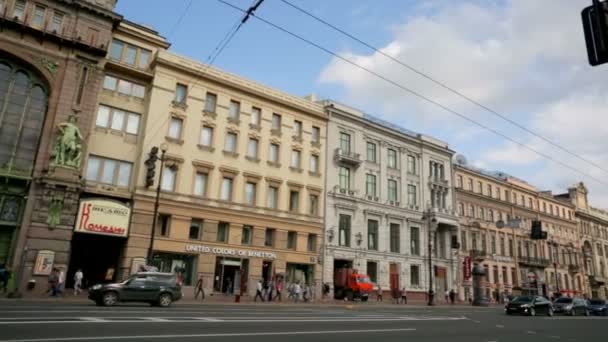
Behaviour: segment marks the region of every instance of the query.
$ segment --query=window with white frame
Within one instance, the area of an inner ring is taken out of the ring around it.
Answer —
[[[210,113],[215,113],[216,111],[217,99],[217,95],[212,93],[207,92],[206,95],[205,100],[204,111]]]
[[[269,146],[269,161],[272,163],[278,164],[279,162],[279,155],[280,147],[278,144],[272,143]]]
[[[311,141],[314,143],[319,143],[320,141],[320,128],[316,126],[312,126],[312,128]]]
[[[417,190],[416,185],[408,184],[407,192],[408,194],[408,204],[412,206],[418,205],[417,204]]]
[[[388,200],[391,201],[398,201],[397,188],[397,182],[398,181],[390,179],[392,180],[388,180]]]
[[[182,105],[186,104],[187,94],[187,86],[183,84],[177,83],[174,98],[174,102],[178,104]]]
[[[310,172],[314,173],[318,173],[319,171],[319,156],[314,154],[310,156]]]
[[[274,130],[279,131],[281,130],[281,115],[273,112],[271,124],[271,128]]]
[[[377,178],[376,175],[372,174],[366,174],[366,195],[371,196],[376,196],[377,192],[377,181],[376,183]]]
[[[293,129],[293,135],[298,138],[302,136],[302,122],[298,120],[294,120]]]
[[[256,203],[256,190],[257,184],[254,182],[247,182],[245,186],[245,200],[247,204],[251,205],[255,205]]]
[[[234,121],[235,121],[239,120],[240,114],[240,102],[239,102],[232,100],[231,99],[229,106],[229,113],[228,118]]]
[[[225,142],[224,151],[232,153],[236,153],[237,143],[237,134],[232,132],[228,132],[226,135]]]
[[[128,112],[104,105],[100,105],[97,112],[96,125],[97,127],[108,128],[134,135],[138,134],[141,115],[136,113]]]
[[[349,190],[350,188],[350,169],[346,167],[340,167],[339,172],[339,185],[340,189],[345,190]]]
[[[260,125],[261,113],[261,109],[256,107],[252,107],[250,120],[250,124],[255,125],[253,126],[258,126]]]
[[[301,151],[297,150],[292,150],[291,159],[291,165],[289,165],[293,168],[299,169],[301,165]]]
[[[408,155],[407,157],[408,163],[407,161],[408,169],[408,173],[413,174],[417,174],[417,168],[416,161],[416,157],[412,155]],[[460,185],[462,188],[462,181]]]
[[[128,187],[130,184],[132,169],[132,163],[92,155],[90,155],[87,162],[87,169],[85,178],[89,181],[113,185],[120,187]]]
[[[388,149],[388,167],[391,168],[398,168],[397,152],[393,149]]]
[[[179,140],[181,140],[182,135],[183,119],[176,117],[171,117],[169,125],[168,137],[172,139]]]
[[[272,185],[268,187],[268,191],[267,196],[268,207],[272,209],[277,209],[278,199],[278,187]]]
[[[177,168],[173,165],[165,165],[163,171],[163,173],[161,183],[161,189],[167,191],[175,191],[176,185],[177,172]]]
[[[212,146],[213,132],[213,127],[207,126],[203,126],[201,129],[200,141],[199,142],[201,146],[210,147]]]
[[[195,176],[194,185],[194,190],[193,188],[194,195],[199,196],[206,196],[208,178],[208,174],[204,172],[197,172]]]
[[[248,142],[247,152],[247,156],[252,159],[257,159],[258,157],[258,140],[254,138],[250,138]]]
[[[226,201],[231,201],[232,199],[232,193],[233,179],[230,177],[223,177],[221,187],[220,199]]]

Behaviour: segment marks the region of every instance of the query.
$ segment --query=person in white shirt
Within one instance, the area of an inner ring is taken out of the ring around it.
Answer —
[[[299,283],[295,283],[293,291],[294,291],[294,301],[296,304],[299,300],[301,291],[301,287]]]
[[[78,295],[81,291],[82,293],[82,287],[83,273],[81,269],[78,269],[75,274],[74,277],[74,295]]]
[[[257,302],[257,298],[259,297],[263,303],[265,301],[262,292],[262,280],[259,280],[256,285],[256,294],[253,300]]]
[[[58,290],[59,294],[63,294],[63,292],[65,284],[65,274],[63,269],[60,269],[58,277]]]

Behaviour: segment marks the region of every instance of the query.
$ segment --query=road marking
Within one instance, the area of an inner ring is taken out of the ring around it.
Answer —
[[[211,333],[207,334],[159,335],[143,335],[121,336],[84,337],[65,337],[43,338],[24,339],[0,340],[0,342],[40,342],[63,341],[91,341],[114,340],[143,339],[161,339],[211,337],[231,337],[254,336],[278,336],[301,335],[345,334],[370,333],[397,332],[415,331],[417,328],[398,328],[394,329],[376,329],[354,330],[331,330],[309,331],[266,332],[234,333]]]
[[[162,318],[152,317],[143,317],[140,319],[153,322],[169,322],[170,320]]]
[[[476,323],[481,323],[481,321],[475,320],[472,321]]]
[[[218,322],[222,321],[220,319],[205,317],[197,317],[193,319],[201,320],[209,322]]]
[[[504,328],[504,325],[496,325],[497,328]]]
[[[534,331],[527,331],[528,334],[536,334],[536,332]]]
[[[105,319],[97,317],[81,317],[80,319],[87,321],[94,322],[104,322],[105,320]]]

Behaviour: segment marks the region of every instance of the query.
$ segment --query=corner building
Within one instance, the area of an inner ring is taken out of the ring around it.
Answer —
[[[144,262],[150,241],[156,183],[161,182],[160,206],[153,248],[153,261],[162,271],[183,273],[185,285],[193,285],[202,276],[206,291],[222,292],[236,290],[239,278],[248,293],[255,294],[255,283],[260,279],[268,280],[282,273],[287,282],[301,281],[319,289],[321,274],[318,249],[322,237],[326,116],[321,106],[307,99],[296,97],[163,50],[158,50],[154,62],[154,74],[150,88],[145,125],[137,167],[130,232],[120,261],[121,274],[127,274]],[[161,180],[158,162],[154,187],[145,188],[146,170],[144,163],[152,146],[167,148]]]
[[[454,210],[454,201],[451,160],[453,153],[446,144],[431,137],[411,132],[333,101],[322,101],[329,116],[327,150],[327,186],[325,222],[325,242],[323,251],[324,269],[324,281],[331,284],[338,269],[351,268],[368,275],[387,295],[392,290],[406,288],[409,298],[424,299],[429,287],[429,274],[433,274],[433,290],[440,295],[456,286],[457,264],[455,251],[451,248],[458,235],[458,219]],[[429,225],[423,218],[423,212],[428,208],[433,208],[438,224],[431,234],[431,252],[428,248]],[[433,270],[429,270],[428,262],[429,251],[432,255]]]

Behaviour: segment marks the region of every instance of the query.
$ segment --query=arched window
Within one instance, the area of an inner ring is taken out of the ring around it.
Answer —
[[[40,79],[31,72],[16,64],[0,59],[0,170],[7,174],[30,176],[32,171],[35,157],[47,107],[48,97],[48,92]]]

